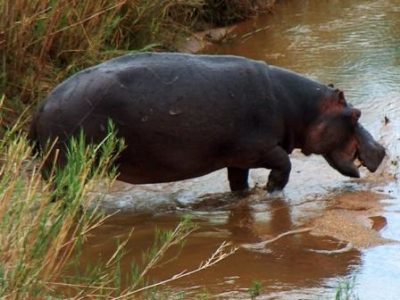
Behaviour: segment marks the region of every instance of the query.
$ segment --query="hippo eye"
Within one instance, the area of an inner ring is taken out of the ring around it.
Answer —
[[[359,109],[353,108],[345,108],[341,114],[341,117],[348,122],[353,126],[355,126],[357,123],[361,115],[361,111]]]

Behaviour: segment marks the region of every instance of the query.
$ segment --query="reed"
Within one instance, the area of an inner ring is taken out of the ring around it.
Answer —
[[[122,147],[122,143],[116,139],[115,135],[112,130],[100,146],[85,145],[82,138],[75,139],[71,143],[69,155],[70,159],[65,169],[57,170],[49,181],[43,181],[40,172],[41,166],[32,163],[31,158],[32,149],[27,141],[24,133],[20,131],[18,123],[6,131],[0,142],[0,249],[1,256],[0,269],[0,297],[10,299],[27,298],[40,298],[44,296],[57,294],[52,283],[62,281],[63,274],[74,261],[71,256],[79,255],[79,245],[83,244],[86,235],[96,227],[102,224],[107,217],[98,212],[98,208],[89,205],[87,195],[94,187],[96,182],[101,179],[111,183],[116,173],[112,165],[116,156]],[[50,203],[56,194],[59,201]],[[99,162],[94,165],[94,161]]]
[[[141,260],[132,262],[130,271],[121,271],[121,261],[128,250],[126,246],[128,241],[135,237],[131,233],[115,244],[115,251],[108,257],[96,262],[91,266],[82,266],[81,256],[87,237],[110,217],[102,212],[98,205],[101,201],[101,194],[96,192],[98,186],[110,186],[116,177],[115,159],[125,146],[116,136],[116,131],[111,122],[108,127],[108,133],[102,142],[96,145],[86,143],[82,133],[70,141],[67,153],[67,164],[62,168],[54,168],[46,182],[41,175],[42,163],[48,154],[44,153],[33,161],[31,157],[33,149],[21,128],[27,115],[22,115],[13,126],[7,129],[0,141],[0,299],[84,298],[89,299],[131,299],[133,295],[142,294],[157,287],[212,266],[233,253],[236,249],[225,243],[203,263],[196,269],[182,272],[162,281],[148,283],[148,273],[165,257],[166,253],[178,255],[187,238],[196,228],[189,218],[184,218],[174,230],[156,231],[154,243],[152,247],[143,252]],[[0,102],[0,120],[7,111],[3,110]]]
[[[194,30],[200,30],[208,27],[225,25],[239,21],[271,7],[275,0],[231,0],[120,0],[116,1],[104,0],[93,1],[84,0],[0,0],[0,88],[6,96],[6,105],[10,112],[8,119],[15,119],[25,106],[41,99],[58,83],[78,70],[127,52],[145,50],[176,50],[177,42]]]
[[[27,104],[33,104],[42,99],[56,84],[77,71],[102,61],[130,51],[147,50],[155,48],[173,50],[173,45],[188,29],[173,19],[186,20],[191,17],[191,11],[202,6],[202,0],[178,0],[174,1],[158,0],[121,0],[117,1],[103,0],[94,1],[84,0],[0,0],[0,88],[6,96],[6,106],[10,113],[7,119],[8,123],[17,116]]]

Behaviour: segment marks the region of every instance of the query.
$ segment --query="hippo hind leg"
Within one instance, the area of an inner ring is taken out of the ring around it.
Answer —
[[[249,188],[248,183],[248,177],[249,169],[244,169],[233,167],[229,167],[227,168],[228,174],[228,179],[230,186],[231,191],[243,191]]]

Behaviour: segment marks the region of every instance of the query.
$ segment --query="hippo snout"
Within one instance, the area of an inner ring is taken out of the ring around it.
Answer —
[[[367,168],[371,172],[375,172],[383,160],[386,154],[385,148],[381,145],[375,141],[371,134],[364,128],[359,123],[356,129],[356,137],[358,141],[358,149],[357,154],[358,158],[361,162],[361,164]]]

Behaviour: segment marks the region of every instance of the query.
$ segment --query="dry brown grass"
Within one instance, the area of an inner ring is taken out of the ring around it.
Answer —
[[[201,0],[174,1],[156,0],[129,0],[111,1],[107,0],[89,1],[67,0],[0,0],[0,7],[3,16],[0,21],[0,38],[2,86],[6,93],[7,98],[19,97],[25,104],[44,95],[59,81],[80,69],[127,51],[139,49],[155,43],[165,48],[171,47],[178,34],[184,29],[178,24],[173,22],[174,17],[186,19],[190,17],[190,10],[197,5],[203,4]]]
[[[81,69],[127,52],[141,50],[160,50],[173,51],[180,40],[194,30],[200,30],[207,26],[220,26],[239,21],[271,7],[275,0],[161,0],[95,0],[0,0],[0,89],[5,96],[5,104],[3,108],[9,112],[3,121],[8,124],[18,116],[27,104],[34,106],[59,82]]]

